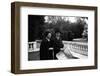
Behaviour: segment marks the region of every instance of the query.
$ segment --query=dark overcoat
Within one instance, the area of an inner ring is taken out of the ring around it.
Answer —
[[[56,56],[57,53],[61,51],[60,49],[64,47],[64,46],[61,39],[58,40],[56,37],[53,41],[54,54],[54,58],[57,59]]]
[[[48,49],[52,47],[51,41],[46,40],[48,39],[43,39],[40,46],[40,60],[48,60],[53,59],[53,55],[52,50],[50,50]]]

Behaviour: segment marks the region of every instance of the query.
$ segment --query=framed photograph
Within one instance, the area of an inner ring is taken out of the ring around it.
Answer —
[[[19,2],[14,2],[12,3],[11,4],[11,72],[16,74],[27,73],[31,73],[48,72],[65,71],[80,70],[93,69],[97,69],[97,7],[91,6],[68,5],[54,4],[37,3]]]

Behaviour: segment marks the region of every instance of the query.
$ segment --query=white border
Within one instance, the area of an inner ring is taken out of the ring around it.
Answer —
[[[20,10],[20,19],[21,17],[20,24],[20,45],[21,43],[20,48],[21,46],[20,51],[20,68],[21,70],[32,69],[36,69],[51,68],[67,67],[84,66],[88,66],[92,65],[90,66],[94,65],[94,11],[83,10],[69,9],[61,9],[49,8],[33,7],[21,7]],[[52,60],[36,61],[28,61],[28,44],[27,46],[28,42],[28,14],[37,15],[54,15],[58,16],[56,15],[61,16],[79,16],[88,17],[88,58],[86,59],[79,59],[63,60]]]

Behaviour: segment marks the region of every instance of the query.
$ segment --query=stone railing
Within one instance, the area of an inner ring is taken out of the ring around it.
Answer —
[[[67,49],[74,52],[85,55],[87,56],[88,54],[88,44],[85,42],[81,42],[67,41],[63,41],[65,50],[64,49],[65,54],[67,50],[65,49]],[[32,52],[39,51],[40,50],[40,46],[41,40],[37,40],[33,42],[29,42],[28,44],[29,48],[28,46],[28,52]]]
[[[88,43],[84,42],[79,42],[67,41],[63,41],[64,45],[64,48],[66,48],[71,51],[81,54],[86,55],[87,57],[88,53]],[[66,53],[67,50],[63,51]]]
[[[40,50],[40,46],[41,40],[37,40],[33,42],[28,42],[28,52],[32,52],[39,51]]]

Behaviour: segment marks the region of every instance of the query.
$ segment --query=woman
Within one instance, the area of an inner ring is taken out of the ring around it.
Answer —
[[[51,46],[52,48],[51,44],[52,46],[51,42],[50,38],[51,40],[51,34],[48,30],[46,33],[45,31],[44,37],[41,43],[40,48],[40,60],[48,60],[53,59],[52,50],[52,49]]]

